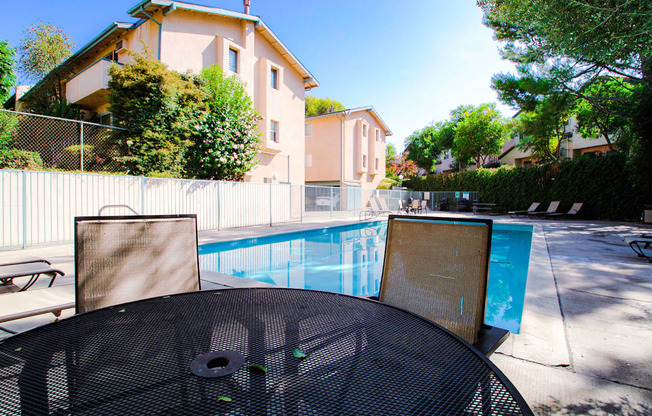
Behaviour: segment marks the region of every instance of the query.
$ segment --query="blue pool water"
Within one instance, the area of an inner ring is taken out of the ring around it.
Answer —
[[[378,294],[381,279],[387,222],[365,223],[226,242],[206,244],[199,247],[201,269],[243,277],[284,287],[316,289],[354,295]],[[491,258],[486,315],[486,322],[518,333],[522,313],[532,234],[532,226],[493,223]]]

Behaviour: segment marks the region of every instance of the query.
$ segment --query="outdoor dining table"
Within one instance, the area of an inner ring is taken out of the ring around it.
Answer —
[[[87,312],[16,335],[0,341],[0,415],[426,415],[485,414],[514,415],[533,414],[522,397],[500,370],[463,340],[434,323],[409,312],[371,300],[334,293],[301,289],[251,288],[193,292],[142,300]]]

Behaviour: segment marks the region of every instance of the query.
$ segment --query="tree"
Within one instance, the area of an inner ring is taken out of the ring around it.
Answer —
[[[122,66],[112,65],[109,70],[109,97],[110,109],[118,126],[129,129],[129,133],[119,136],[115,143],[121,156],[119,160],[126,166],[128,172],[135,175],[161,173],[174,177],[179,177],[183,174],[184,162],[183,157],[191,142],[197,122],[206,107],[203,100],[205,93],[198,78],[169,70],[166,65],[154,59],[147,50],[144,54],[132,53],[133,61]]]
[[[578,129],[583,137],[596,137],[600,135],[605,138],[611,151],[620,150],[629,154],[632,118],[635,109],[631,108],[633,101],[630,97],[642,89],[641,84],[633,84],[627,78],[617,77],[604,77],[584,86],[580,92],[584,95],[594,97],[601,97],[599,107],[585,100],[580,100],[575,111],[578,123]],[[614,145],[614,137],[618,139]]]
[[[45,23],[41,21],[26,28],[24,36],[19,46],[20,57],[19,62],[19,68],[27,77],[33,81],[38,81],[42,79],[63,62],[71,55],[71,51],[74,46],[62,29],[54,26],[50,23]]]
[[[453,153],[456,159],[461,162],[471,159],[475,162],[477,166],[482,166],[485,162],[488,156],[500,153],[501,147],[504,142],[508,137],[510,129],[509,123],[503,118],[496,106],[493,104],[483,104],[477,107],[470,106],[463,114],[458,123],[455,129]]]
[[[406,139],[406,151],[409,159],[413,160],[419,167],[429,172],[433,171],[439,155],[445,151],[453,147],[456,124],[451,121],[444,121],[424,128],[415,132]]]
[[[652,122],[649,115],[652,111],[652,3],[648,0],[612,0],[608,2],[595,0],[478,0],[478,4],[484,12],[486,25],[494,30],[497,39],[505,43],[502,53],[504,58],[516,63],[522,72],[529,71],[549,80],[557,90],[563,90],[592,105],[595,109],[614,115],[613,110],[604,104],[604,97],[586,95],[586,86],[605,76],[629,77],[633,84],[639,83],[641,87],[630,96],[629,128],[631,132],[631,150],[630,159],[635,168],[637,181],[642,189],[652,190]]]
[[[67,104],[62,88],[63,80],[71,73],[62,63],[69,57],[74,46],[62,29],[54,26],[49,23],[39,22],[26,28],[18,49],[20,56],[18,63],[19,70],[25,74],[28,79],[39,84],[36,90],[30,90],[24,99],[28,110],[36,113],[57,116],[67,118],[79,118],[80,113],[78,107]]]
[[[13,68],[15,51],[6,40],[0,40],[0,107],[10,96],[12,87],[15,85],[16,79]]]
[[[201,77],[203,85],[207,93],[208,112],[195,124],[192,139],[195,143],[189,148],[187,170],[190,175],[201,179],[242,180],[244,176],[257,162],[256,158],[261,137],[257,132],[257,123],[261,118],[254,108],[251,98],[247,95],[244,83],[236,76],[227,77],[220,66],[214,65],[202,71]]]
[[[333,112],[342,111],[346,109],[340,102],[333,100],[329,98],[318,98],[307,94],[305,97],[305,115],[306,117],[318,115]]]

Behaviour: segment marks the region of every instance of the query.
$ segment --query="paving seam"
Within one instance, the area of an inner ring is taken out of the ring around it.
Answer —
[[[545,226],[541,226],[542,232],[545,241],[549,259],[554,282],[555,290],[562,319],[564,331],[564,336],[568,354],[569,357],[570,369],[573,373],[575,373],[573,353],[569,341],[569,337],[564,309],[559,290],[559,287],[554,265],[551,255],[550,248],[547,238]]]

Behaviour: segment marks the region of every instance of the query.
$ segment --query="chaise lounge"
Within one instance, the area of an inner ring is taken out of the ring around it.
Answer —
[[[645,257],[650,262],[652,262],[652,234],[643,234],[642,236],[626,238],[622,241],[625,241],[639,257]]]
[[[0,264],[0,285],[5,286],[13,285],[13,279],[23,277],[30,276],[29,280],[17,291],[24,291],[31,288],[41,275],[47,275],[52,277],[48,287],[51,287],[56,278],[57,274],[62,276],[66,274],[59,269],[54,268],[48,260],[42,259],[34,259]]]
[[[526,217],[531,213],[535,213],[540,204],[539,202],[533,202],[527,210],[515,211],[508,211],[508,215],[512,217]]]

